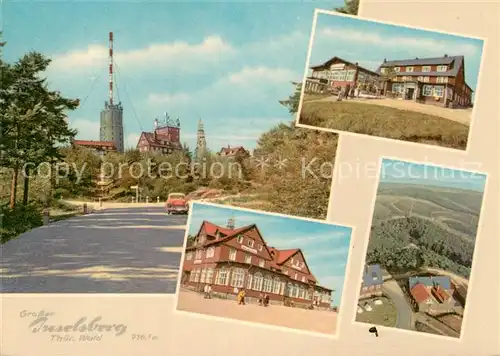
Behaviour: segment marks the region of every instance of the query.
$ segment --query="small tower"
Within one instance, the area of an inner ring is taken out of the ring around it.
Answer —
[[[206,151],[206,142],[204,128],[202,120],[201,121],[201,117],[198,123],[197,138],[196,154],[197,158],[201,158]]]

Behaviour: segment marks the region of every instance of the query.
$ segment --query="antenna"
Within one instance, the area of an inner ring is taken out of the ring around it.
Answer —
[[[110,105],[113,105],[113,32],[109,32],[109,101]]]

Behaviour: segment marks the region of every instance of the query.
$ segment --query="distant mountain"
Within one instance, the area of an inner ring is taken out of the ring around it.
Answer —
[[[423,267],[435,267],[454,272],[465,277],[469,277],[478,225],[480,209],[482,202],[482,192],[442,187],[392,183],[382,183],[379,187],[376,202],[367,256],[367,263],[380,263],[388,269],[395,271],[411,270]]]

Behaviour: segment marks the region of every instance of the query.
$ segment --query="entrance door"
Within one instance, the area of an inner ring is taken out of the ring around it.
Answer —
[[[407,92],[406,100],[412,100],[414,95],[415,89],[413,88],[409,88],[408,87]]]

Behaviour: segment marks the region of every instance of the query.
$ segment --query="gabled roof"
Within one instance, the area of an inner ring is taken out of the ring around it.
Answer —
[[[330,65],[333,62],[337,60],[349,65],[356,66],[360,69],[364,71],[368,72],[374,75],[379,76],[379,72],[375,72],[373,71],[358,65],[357,63],[353,63],[336,56],[334,56],[325,62],[321,64],[312,66],[310,66],[310,69],[320,69]]]
[[[236,146],[232,147],[228,146],[229,147],[222,147],[219,153],[223,153],[227,155],[231,155],[235,154],[239,151],[242,151],[246,152],[246,151],[243,146]]]
[[[424,302],[430,298],[431,296],[427,288],[421,283],[416,283],[410,290],[410,292],[413,297],[417,303],[421,303]]]
[[[93,147],[98,147],[98,146],[115,148],[114,142],[110,141],[102,141],[84,140],[73,140],[73,144],[75,145]]]
[[[298,253],[301,253],[304,258],[304,262],[306,266],[309,273],[308,279],[316,284],[317,280],[315,277],[311,272],[308,266],[307,267],[307,262],[300,249],[291,249],[279,250],[273,247],[268,248],[270,251],[274,252],[274,256],[273,261],[276,269],[281,269],[284,263],[285,263],[291,258]]]
[[[380,65],[376,72],[380,74],[381,72],[381,68],[387,67],[404,66],[419,66],[442,65],[448,65],[454,62],[453,68],[445,72],[439,72],[435,71],[427,72],[406,72],[394,73],[398,75],[411,76],[433,76],[456,77],[458,73],[464,62],[464,56],[442,56],[444,57],[425,58],[419,59],[397,60],[386,61]]]
[[[451,297],[450,296],[440,285],[436,285],[432,290],[434,295],[438,301],[442,303],[442,302],[447,300]]]
[[[419,283],[423,284],[425,286],[430,288],[437,284],[438,285],[442,286],[443,289],[448,290],[452,289],[451,280],[449,277],[445,276],[417,277],[410,277],[409,280],[409,287],[410,289],[415,285]]]
[[[168,135],[158,134],[157,134],[155,139],[155,134],[151,132],[142,132],[137,145],[138,146],[143,138],[144,138],[149,146],[159,147],[162,148],[167,148],[178,147],[179,143],[171,141]],[[166,144],[162,143],[162,141],[166,141],[168,143]]]

